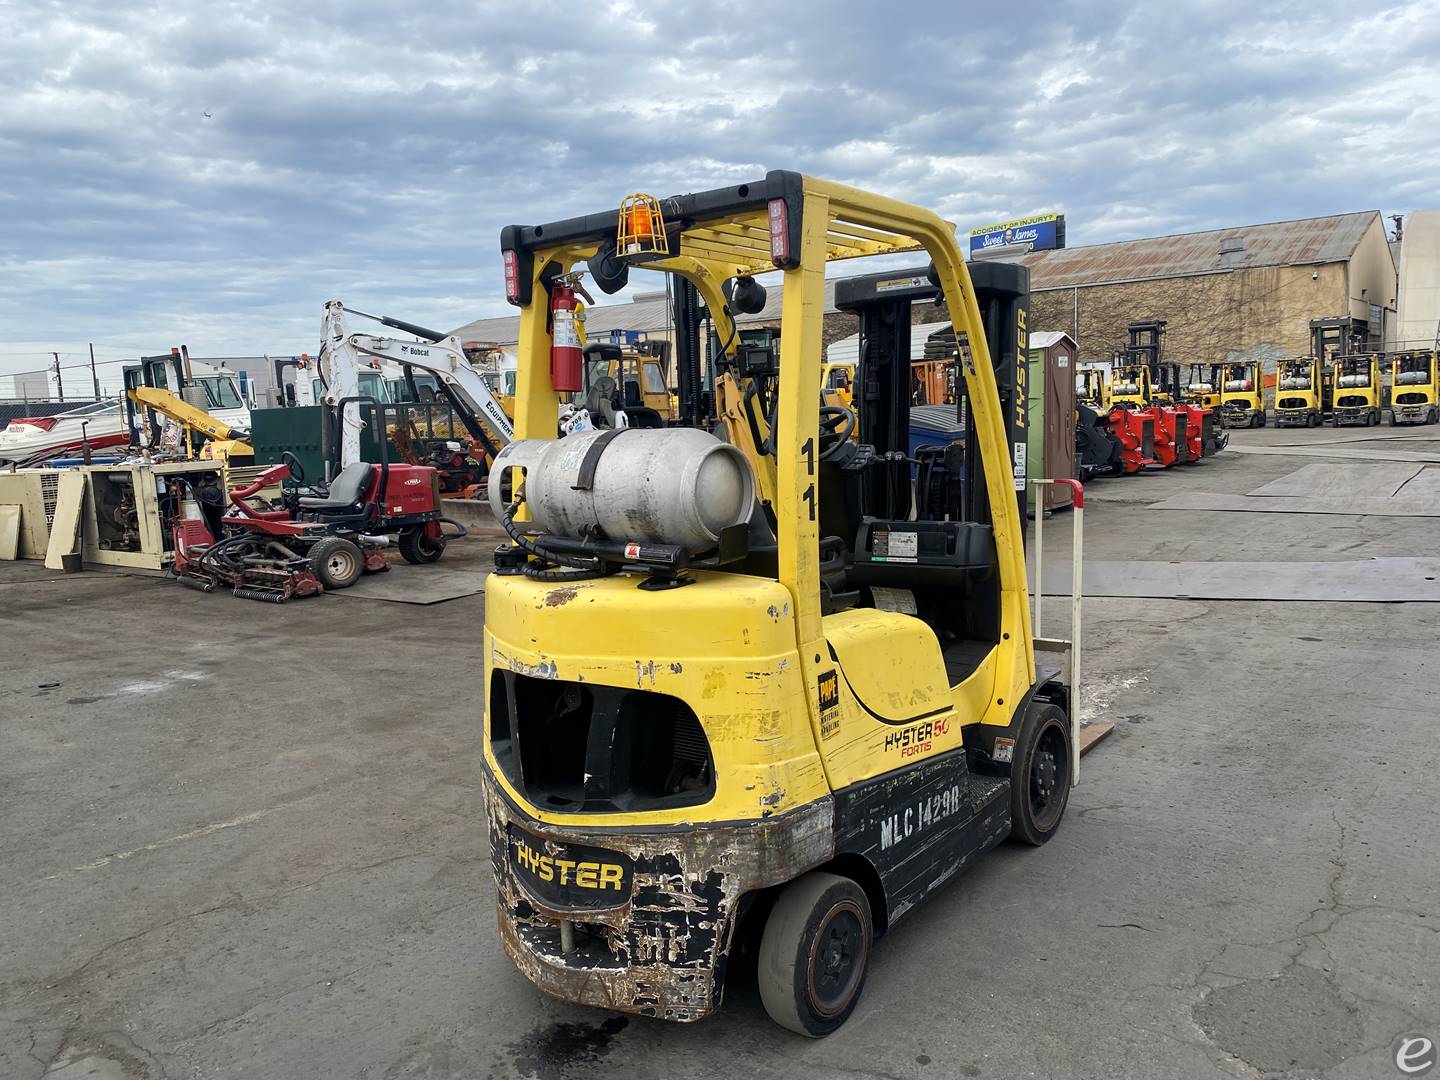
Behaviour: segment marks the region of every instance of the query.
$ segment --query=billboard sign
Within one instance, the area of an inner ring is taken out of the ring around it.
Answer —
[[[1038,215],[973,229],[970,234],[970,255],[997,248],[1018,248],[1022,250],[1045,250],[1065,247],[1065,220],[1063,214],[1050,213]]]

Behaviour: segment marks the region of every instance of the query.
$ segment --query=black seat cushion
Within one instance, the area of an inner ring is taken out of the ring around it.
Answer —
[[[363,502],[368,492],[374,469],[373,464],[362,462],[353,462],[344,468],[331,484],[326,497],[300,497],[299,502],[300,507],[311,510],[348,510]]]

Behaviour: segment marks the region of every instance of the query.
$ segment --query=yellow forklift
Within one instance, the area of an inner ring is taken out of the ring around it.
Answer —
[[[731,955],[753,945],[764,1008],[783,1027],[817,1038],[839,1028],[858,1003],[876,937],[1005,837],[1038,846],[1055,834],[1078,771],[1073,708],[1076,652],[1070,651],[1069,683],[1037,663],[1028,607],[1022,504],[1023,381],[1017,381],[1025,334],[1028,271],[1009,264],[966,266],[949,222],[910,204],[787,171],[745,183],[663,199],[631,195],[617,209],[501,231],[507,298],[520,309],[515,440],[497,457],[488,496],[510,538],[486,586],[484,777],[501,942],[519,969],[542,989],[567,1001],[677,1021],[696,1021],[719,1007]],[[826,264],[838,259],[908,252],[930,256],[929,293],[944,300],[958,338],[965,397],[964,481],[937,511],[916,510],[908,453],[910,298],[857,281],[866,392],[852,407],[820,404]],[[578,430],[557,439],[557,403],[580,377],[564,319],[579,272],[609,294],[643,271],[672,274],[679,307],[707,313],[718,343],[713,391],[700,382],[696,331],[677,318],[680,411],[694,426]],[[762,308],[767,290],[754,277],[781,270],[782,326],[768,339],[741,338],[733,319]]]
[[[1228,428],[1249,427],[1264,427],[1266,423],[1266,413],[1264,405],[1262,373],[1259,361],[1234,361],[1223,364],[1220,414],[1223,426]]]
[[[1434,349],[1398,352],[1391,355],[1391,425],[1408,424],[1440,424],[1440,354]]]
[[[1220,407],[1220,398],[1222,378],[1222,365],[1218,363],[1190,363],[1187,370],[1187,380],[1183,395],[1184,403],[1213,410],[1218,414]]]
[[[1337,357],[1334,372],[1334,407],[1332,415],[1332,426],[1372,426],[1381,424],[1381,379],[1378,355],[1374,353],[1355,353]]]
[[[1152,393],[1152,377],[1149,365],[1126,362],[1122,357],[1116,357],[1110,378],[1110,396],[1112,405],[1134,410],[1142,410],[1149,407]]]
[[[1275,412],[1275,427],[1318,427],[1332,414],[1334,399],[1334,372],[1313,355],[1280,360],[1277,366]]]
[[[1112,406],[1112,369],[1097,366],[1081,367],[1077,373],[1077,401],[1087,406],[1099,414],[1103,415],[1109,412]]]

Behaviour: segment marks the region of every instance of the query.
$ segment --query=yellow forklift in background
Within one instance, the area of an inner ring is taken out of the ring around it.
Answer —
[[[1408,424],[1434,424],[1440,421],[1440,353],[1435,349],[1396,352],[1390,356],[1391,378],[1391,425]]]
[[[1112,373],[1110,368],[1098,366],[1081,367],[1077,372],[1077,400],[1101,415],[1108,413],[1112,406]]]
[[[827,361],[822,368],[822,389],[827,399],[848,407],[853,403],[857,363],[852,361]]]
[[[876,937],[1006,836],[1037,846],[1055,834],[1078,773],[1071,684],[1037,664],[1028,608],[1022,505],[1025,484],[1009,452],[1024,404],[1004,405],[981,302],[1016,368],[1024,351],[1028,272],[1008,263],[966,267],[952,225],[913,205],[787,171],[749,182],[662,199],[631,195],[616,209],[501,232],[508,301],[520,308],[515,440],[497,457],[488,496],[511,542],[497,551],[484,614],[484,780],[502,945],[526,977],[563,1000],[677,1021],[696,1021],[719,1007],[731,953],[754,944],[762,1002],[778,1024],[815,1038],[839,1028],[859,1002]],[[867,392],[855,407],[820,404],[825,267],[840,258],[920,252],[957,332],[968,422],[963,483],[940,513],[915,512],[908,453],[910,300],[876,288],[860,314]],[[581,379],[564,321],[579,272],[612,295],[642,271],[667,273],[702,300],[719,344],[714,395],[705,392],[691,348],[677,344],[681,412],[694,426],[582,429],[557,439],[557,404]],[[779,335],[746,342],[731,320],[762,308],[767,290],[754,277],[780,270],[784,304]],[[992,303],[974,282],[984,277],[1017,283]],[[712,397],[735,444],[715,437]]]
[[[1150,367],[1144,364],[1127,363],[1117,356],[1110,379],[1110,396],[1112,405],[1140,411],[1149,407],[1152,393],[1152,379]]]
[[[1261,366],[1258,361],[1227,361],[1223,366],[1220,414],[1223,426],[1231,428],[1246,427],[1264,427],[1266,423]]]
[[[1334,406],[1332,417],[1332,426],[1372,426],[1381,424],[1381,379],[1378,355],[1373,353],[1357,353],[1338,357],[1334,368]]]
[[[1222,365],[1218,363],[1190,363],[1187,370],[1187,380],[1183,395],[1184,403],[1210,409],[1218,414],[1221,402]]]
[[[1334,372],[1313,355],[1280,360],[1277,366],[1275,410],[1275,427],[1317,427],[1330,417],[1334,402]]]

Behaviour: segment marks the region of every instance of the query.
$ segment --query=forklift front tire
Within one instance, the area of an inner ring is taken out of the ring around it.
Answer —
[[[814,870],[789,883],[780,894],[766,922],[759,951],[757,980],[765,1010],[777,1024],[806,1037],[821,1038],[838,1029],[854,1010],[864,986],[873,937],[872,913],[864,890],[851,878]]]
[[[325,589],[341,589],[353,585],[364,572],[365,558],[359,546],[344,537],[331,536],[320,539],[310,550],[311,567]]]
[[[1061,709],[1053,705],[1044,705],[1030,709],[1022,722],[1014,753],[1011,778],[1011,840],[1032,846],[1043,845],[1054,835],[1064,814],[1071,786],[1073,748],[1071,744],[1068,719]]]

